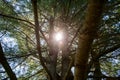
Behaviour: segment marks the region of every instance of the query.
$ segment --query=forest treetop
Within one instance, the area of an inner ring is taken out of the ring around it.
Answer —
[[[73,80],[74,75],[71,70],[72,67],[75,67],[74,62],[75,55],[79,50],[78,46],[82,46],[83,42],[79,40],[86,36],[79,37],[83,34],[93,34],[90,38],[94,36],[91,46],[90,50],[88,51],[87,72],[87,79],[93,78],[94,79],[100,78],[98,79],[107,78],[119,78],[120,74],[120,68],[119,70],[120,62],[120,35],[120,0],[108,0],[105,5],[102,13],[101,14],[101,19],[99,24],[96,29],[97,29],[96,33],[94,34],[94,28],[90,27],[87,33],[87,29],[85,28],[86,16],[91,17],[91,23],[90,26],[93,24],[98,23],[97,20],[92,20],[92,19],[98,19],[93,16],[87,14],[88,12],[89,6],[92,1],[96,4],[103,3],[99,0],[98,1],[92,0],[55,0],[0,0],[0,42],[2,45],[4,56],[6,58],[6,62],[3,64],[9,63],[11,69],[16,75],[19,80],[23,80],[27,79],[31,80],[36,79],[36,80],[43,79],[48,79],[55,80],[59,78],[61,80]],[[0,79],[2,79],[10,77],[1,62],[0,69]],[[8,40],[5,44],[5,38],[9,39],[13,39],[12,41]],[[94,10],[95,12],[99,11],[101,7],[98,9]],[[90,29],[90,28],[93,32],[89,32]],[[81,51],[84,49],[80,50]],[[88,50],[89,50],[85,47]]]

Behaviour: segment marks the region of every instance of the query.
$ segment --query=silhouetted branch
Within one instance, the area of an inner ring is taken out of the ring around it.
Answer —
[[[5,57],[4,53],[2,49],[1,42],[0,45],[0,62],[4,68],[11,80],[17,80],[17,77],[16,76],[9,65],[9,63],[8,63],[6,58]]]
[[[99,59],[101,57],[105,55],[118,49],[119,47],[120,49],[120,44],[118,44],[104,51],[99,53],[95,58],[95,59]]]

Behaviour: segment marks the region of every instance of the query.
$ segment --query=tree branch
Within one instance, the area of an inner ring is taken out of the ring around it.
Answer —
[[[30,24],[34,26],[34,24],[26,20],[19,18],[18,18],[11,16],[1,13],[0,12],[0,16],[1,16],[13,19],[21,21],[23,21]]]
[[[42,58],[41,49],[40,41],[40,37],[39,30],[42,31],[39,26],[38,16],[38,12],[37,9],[38,11],[37,6],[37,0],[31,0],[32,2],[33,10],[34,14],[35,26],[35,30],[36,40],[37,46],[37,50],[39,57],[40,62],[43,67],[50,77],[50,75],[51,75],[46,66]]]
[[[104,51],[99,53],[95,58],[96,59],[98,59],[103,56],[109,53],[118,49],[119,47],[120,49],[120,44],[118,44]]]
[[[15,19],[16,20],[23,21],[33,26],[36,26],[34,24],[26,20],[19,18],[15,18],[17,17],[7,15],[2,13],[0,13],[0,17],[1,16],[8,18]],[[48,41],[43,32],[40,28],[39,30],[47,44],[49,45]],[[35,27],[30,27],[33,28]],[[41,27],[40,25],[39,27]]]
[[[5,57],[4,53],[2,49],[1,42],[0,45],[0,62],[4,68],[11,80],[17,80],[17,78],[15,74],[12,70],[10,66],[9,67],[9,63],[8,63],[6,58]]]

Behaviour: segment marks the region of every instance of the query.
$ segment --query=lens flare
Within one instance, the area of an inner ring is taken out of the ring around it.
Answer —
[[[58,41],[62,41],[63,37],[63,33],[61,32],[57,32],[55,35],[55,40]]]

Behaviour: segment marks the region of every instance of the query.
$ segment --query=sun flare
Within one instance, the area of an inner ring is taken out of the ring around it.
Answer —
[[[57,32],[55,35],[55,40],[57,41],[61,41],[63,38],[63,33],[61,32]]]

